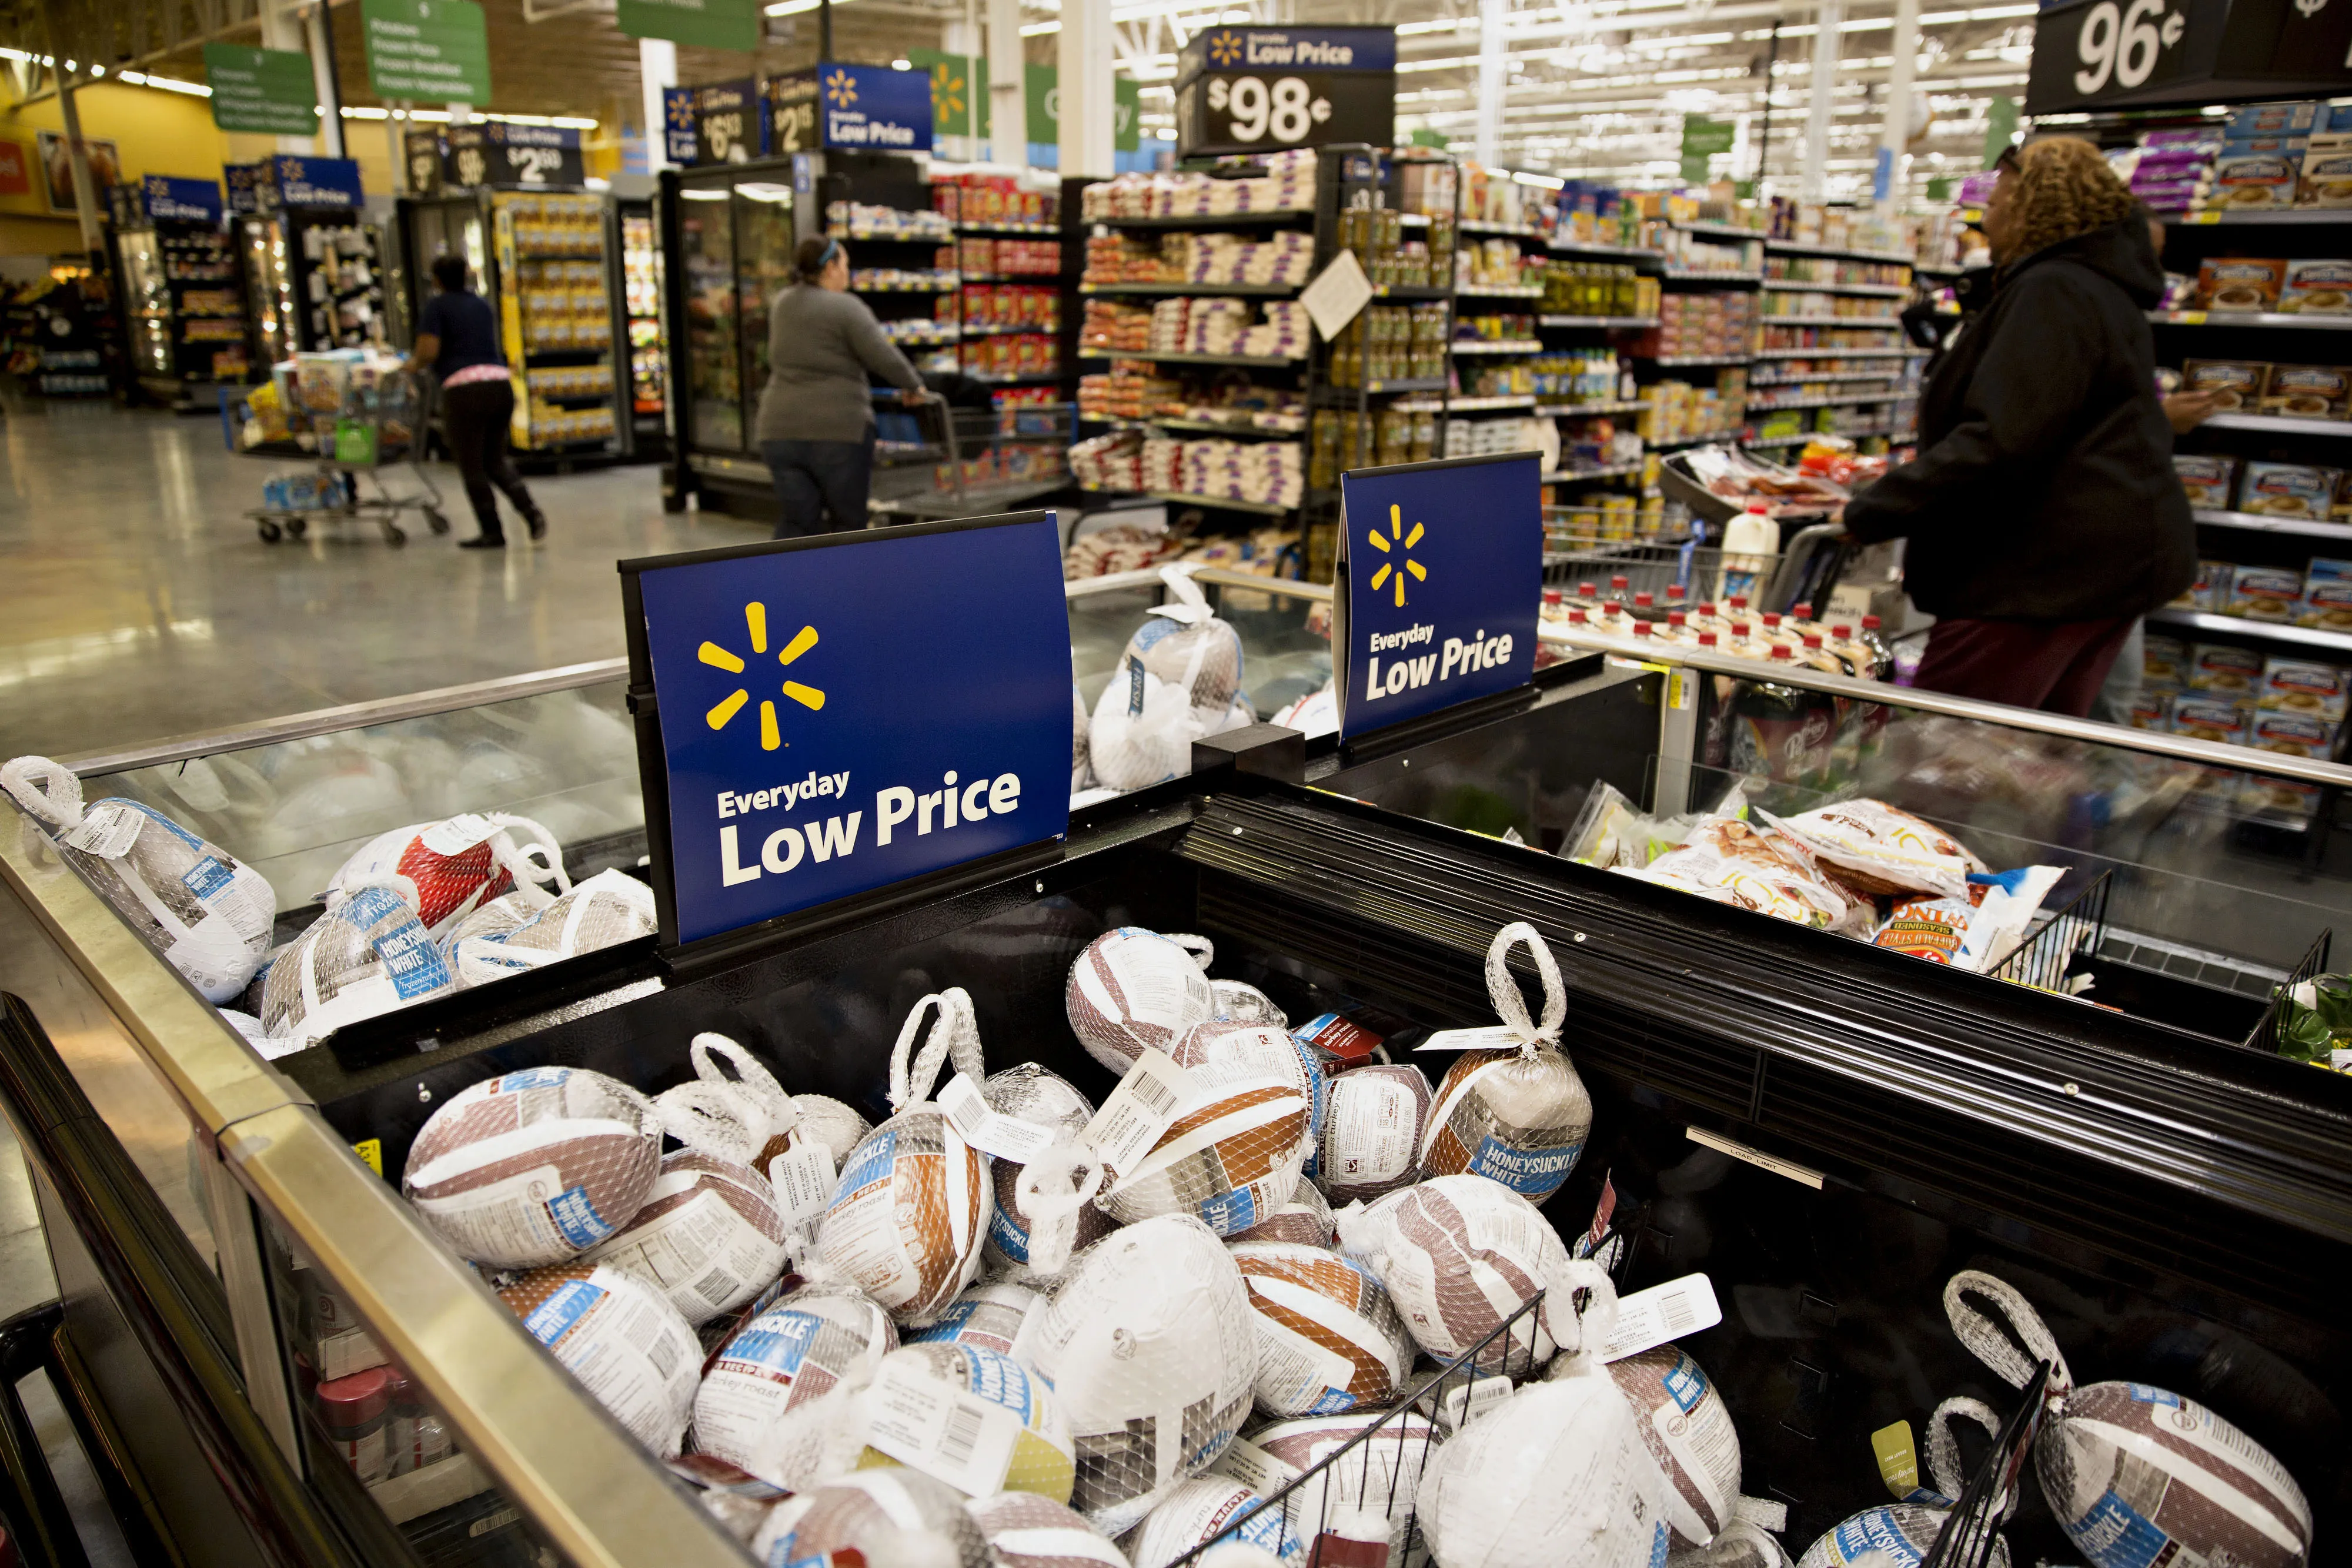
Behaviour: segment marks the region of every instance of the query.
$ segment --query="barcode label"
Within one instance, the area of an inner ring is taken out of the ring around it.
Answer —
[[[1710,1281],[1704,1273],[1695,1273],[1664,1284],[1619,1298],[1617,1325],[1601,1356],[1604,1362],[1613,1362],[1716,1325],[1722,1321],[1722,1312]]]
[[[893,1357],[885,1360],[865,1396],[867,1418],[866,1443],[886,1455],[974,1497],[988,1496],[1002,1489],[1024,1423],[1011,1408],[940,1381],[918,1360],[900,1361]]]
[[[982,1436],[982,1419],[979,1413],[967,1406],[960,1404],[949,1411],[940,1447],[940,1455],[951,1465],[961,1467],[970,1464]]]
[[[1155,1078],[1139,1077],[1135,1086],[1135,1098],[1147,1109],[1156,1113],[1163,1113],[1174,1107],[1176,1097],[1171,1086]]]
[[[1159,1051],[1147,1048],[1081,1134],[1082,1141],[1100,1156],[1113,1176],[1131,1172],[1165,1133],[1191,1096],[1191,1080],[1185,1071]]]

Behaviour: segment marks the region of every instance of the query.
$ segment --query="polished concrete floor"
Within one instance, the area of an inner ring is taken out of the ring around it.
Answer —
[[[54,755],[110,747],[287,714],[622,653],[616,559],[759,539],[765,529],[742,518],[661,512],[655,466],[605,469],[530,480],[552,525],[546,542],[494,552],[455,549],[474,526],[453,467],[432,465],[454,532],[436,538],[411,514],[411,543],[394,550],[371,528],[265,546],[247,517],[269,473],[290,464],[228,453],[217,420],[32,399],[0,404],[0,758],[29,751]],[[416,476],[404,467],[385,471],[389,485],[411,492]]]

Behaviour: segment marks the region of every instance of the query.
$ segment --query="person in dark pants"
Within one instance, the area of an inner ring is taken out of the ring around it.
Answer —
[[[462,256],[445,255],[436,258],[430,268],[439,289],[420,312],[411,363],[433,370],[440,383],[444,432],[480,528],[477,536],[458,542],[461,549],[502,549],[506,543],[492,486],[505,493],[536,541],[544,536],[546,520],[513,465],[509,451],[509,425],[514,407],[513,386],[489,304],[468,288],[468,267]]]
[[[761,395],[755,427],[761,451],[772,474],[781,513],[773,538],[787,538],[866,528],[875,437],[870,385],[878,379],[899,388],[902,403],[918,404],[924,396],[920,377],[883,331],[869,308],[848,291],[851,264],[839,240],[814,236],[802,241],[795,255],[797,281],[780,291],[770,306],[770,377]]]
[[[2194,578],[2195,527],[2171,462],[2172,429],[2156,383],[2153,339],[2144,312],[2159,301],[2164,281],[2143,212],[2090,141],[2061,137],[2033,142],[2005,157],[1984,220],[1996,264],[1990,299],[1949,341],[1922,391],[1918,455],[1859,492],[1844,509],[1845,529],[1862,542],[1906,538],[1906,582],[1915,603],[1938,617],[1915,681],[1921,688],[2084,716],[2139,616],[2176,597]]]

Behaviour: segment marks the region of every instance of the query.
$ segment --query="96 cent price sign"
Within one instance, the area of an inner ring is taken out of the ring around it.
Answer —
[[[1389,144],[1392,140],[1396,51],[1393,30],[1386,27],[1284,28],[1220,26],[1194,37],[1181,56],[1177,91],[1179,155],[1276,151],[1339,142]]]
[[[2352,6],[2324,0],[2069,0],[2043,10],[2038,17],[2025,108],[2033,114],[2110,108],[2200,105],[2249,99],[2334,96],[2352,90]]]

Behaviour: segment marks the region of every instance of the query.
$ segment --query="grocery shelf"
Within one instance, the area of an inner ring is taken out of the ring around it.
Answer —
[[[1134,492],[1095,486],[1080,486],[1086,493],[1122,495],[1140,494],[1150,498],[1170,504],[1196,505],[1271,516],[1286,516],[1297,509],[1294,507],[1180,492],[1142,491]]]
[[[1454,291],[1456,298],[1540,298],[1545,290],[1541,285],[1458,285]]]
[[[1751,356],[1743,353],[1732,355],[1693,355],[1658,356],[1631,355],[1626,357],[1661,367],[1687,367],[1738,365],[1749,362]]]
[[[2248,635],[2263,640],[2352,656],[2352,634],[2167,606],[2149,611],[2145,618],[2148,625],[2171,627],[2189,632]]]
[[[1385,284],[1373,286],[1373,298],[1386,299],[1425,300],[1439,300],[1450,298],[1454,291],[1446,287],[1418,285],[1393,285]]]
[[[1245,224],[1287,223],[1314,217],[1312,207],[1222,214],[1198,214],[1095,217],[1084,219],[1087,224],[1113,227],[1197,228]]]
[[[918,233],[852,228],[840,236],[855,242],[868,243],[919,243],[935,246],[952,242],[952,234],[931,232]]]
[[[1410,227],[1427,227],[1431,221],[1429,214],[1413,212],[1399,212],[1398,216],[1401,225]]]
[[[2233,413],[2220,413],[2210,416],[2203,423],[2206,428],[2247,430],[2275,434],[2305,434],[2338,438],[2352,436],[2352,424],[2343,421],[2297,416]]]
[[[1907,298],[1912,291],[1906,287],[1895,285],[1830,283],[1777,278],[1768,275],[1763,281],[1766,288],[1770,289],[1886,298]]]
[[[1172,283],[1080,283],[1077,292],[1082,295],[1205,296],[1276,297],[1296,294],[1304,285],[1294,284]]]
[[[1502,224],[1474,219],[1464,218],[1457,220],[1457,231],[1464,234],[1481,234],[1538,238],[1546,238],[1546,231],[1535,225]]]
[[[1761,273],[1750,271],[1686,270],[1670,267],[1664,269],[1661,275],[1665,281],[1744,284],[1759,283],[1763,280]]]
[[[2352,540],[2352,523],[2214,509],[2197,509],[2192,512],[2193,519],[2201,526],[2252,531]]]
[[[1130,417],[1080,414],[1081,423],[1102,424],[1120,429],[1161,429],[1252,439],[1297,439],[1306,434],[1303,428],[1275,428],[1179,417]]]
[[[968,379],[980,383],[993,385],[1009,385],[1058,382],[1063,379],[1059,370],[1032,372],[1010,374],[965,372]]]
[[[2196,310],[2146,311],[2148,321],[2158,324],[2236,328],[2284,328],[2330,330],[2352,330],[2352,313],[2341,315],[2307,315],[2292,312]]]
[[[1865,349],[1816,346],[1804,348],[1761,350],[1752,357],[1760,360],[1906,358],[1912,357],[1926,358],[1927,351],[1906,349]]]
[[[1295,369],[1306,363],[1304,358],[1207,354],[1151,350],[1120,350],[1085,349],[1076,356],[1082,360],[1145,360],[1169,362],[1261,368]]]
[[[1901,253],[1829,246],[1807,243],[1767,238],[1764,246],[1768,253],[1821,256],[1916,267],[1916,263],[1913,256]]]
[[[1448,377],[1434,377],[1374,381],[1360,387],[1326,383],[1315,390],[1318,399],[1328,399],[1327,406],[1353,400],[1351,395],[1360,391],[1369,394],[1381,394],[1411,392],[1444,391],[1449,385]]]
[[[1054,333],[1057,329],[1034,323],[968,323],[961,327],[961,334],[967,338],[974,336],[1022,334],[1043,335]]]
[[[1651,451],[1665,451],[1703,444],[1737,443],[1738,436],[1738,431],[1718,431],[1710,433],[1696,434],[1675,438],[1647,441],[1647,445]]]
[[[2352,209],[2315,210],[2255,211],[2220,210],[2184,213],[2167,218],[2167,222],[2193,226],[2219,225],[2352,225]]]
[[[1635,262],[1663,262],[1666,254],[1664,250],[1653,247],[1618,246],[1605,242],[1582,240],[1554,235],[1548,243],[1548,248],[1558,254],[1582,255],[1601,258]]]
[[[1860,380],[1884,381],[1900,374],[1898,371],[1887,370],[1802,374],[1771,378],[1751,377],[1749,383],[1750,388]],[[1917,388],[1906,389],[1915,392]]]
[[[1458,340],[1449,344],[1449,350],[1457,355],[1502,355],[1539,354],[1547,351],[1544,345],[1537,340]]]
[[[1916,396],[1916,392],[1859,392],[1842,395],[1790,400],[1762,401],[1749,400],[1746,409],[1750,414],[1785,410],[1848,405],[1895,401],[1905,396]]]
[[[1880,319],[1799,314],[1795,315],[1765,315],[1759,318],[1761,324],[1861,329],[1900,330],[1903,325],[1899,319]]]
[[[1538,326],[1548,328],[1592,328],[1640,329],[1656,327],[1661,323],[1658,317],[1629,316],[1538,315]]]
[[[1593,402],[1539,402],[1536,405],[1538,412],[1546,416],[1576,417],[1590,415],[1640,412],[1649,405],[1642,400],[1614,400]],[[1457,402],[1454,406],[1458,409],[1461,404]]]
[[[853,285],[851,292],[858,295],[879,293],[937,293],[956,291],[962,286],[962,278],[908,283]]]
[[[1478,412],[1514,409],[1532,409],[1537,402],[1534,394],[1513,395],[1474,396],[1453,399],[1446,406],[1451,413]],[[1405,409],[1409,406],[1415,412],[1438,412],[1440,405],[1434,402],[1424,405],[1397,404],[1397,408]]]
[[[957,233],[1026,235],[1043,237],[1057,237],[1060,233],[1059,225],[1051,223],[973,223],[957,222],[953,226]]]

